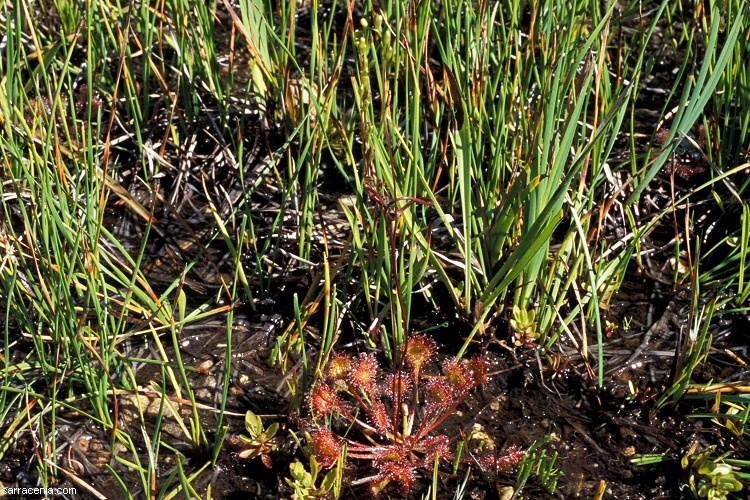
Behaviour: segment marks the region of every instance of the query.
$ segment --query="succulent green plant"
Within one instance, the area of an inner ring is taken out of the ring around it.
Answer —
[[[538,325],[535,310],[531,309],[522,308],[514,304],[512,311],[512,316],[510,323],[514,331],[515,345],[521,347],[521,346],[533,344],[541,335],[538,331]]]
[[[338,466],[330,471],[324,476],[320,485],[317,485],[321,468],[313,453],[307,453],[310,466],[309,473],[301,462],[296,461],[290,465],[290,472],[291,478],[285,478],[286,482],[295,490],[291,500],[303,500],[334,497],[332,498],[339,498],[343,476],[343,453],[337,462]],[[308,440],[312,439],[308,434]]]
[[[261,418],[251,411],[247,411],[245,418],[245,428],[248,435],[232,435],[227,438],[231,446],[240,450],[238,456],[244,459],[251,459],[260,457],[264,465],[269,468],[273,466],[269,453],[273,451],[278,447],[280,440],[277,434],[280,425],[275,421],[265,430]]]
[[[715,456],[712,447],[696,455],[694,453],[695,445],[689,453],[684,456],[681,462],[682,467],[688,476],[688,483],[693,494],[697,499],[726,500],[729,494],[741,491],[743,486],[739,479],[739,475],[729,464],[723,463],[724,456]]]

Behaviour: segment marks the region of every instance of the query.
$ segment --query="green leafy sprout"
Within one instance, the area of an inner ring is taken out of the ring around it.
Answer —
[[[738,492],[743,489],[739,474],[733,467],[723,461],[727,457],[727,453],[717,458],[712,447],[696,455],[689,453],[682,458],[681,465],[688,475],[688,483],[693,494],[697,499],[720,500],[726,500],[730,494]]]

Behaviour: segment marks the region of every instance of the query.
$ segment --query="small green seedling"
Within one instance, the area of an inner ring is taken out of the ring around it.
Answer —
[[[519,347],[533,344],[540,336],[538,329],[536,318],[536,312],[532,309],[528,310],[524,308],[520,308],[518,305],[514,305],[512,311],[512,317],[510,321],[512,327],[515,333],[515,345]]]
[[[737,492],[742,489],[742,484],[739,480],[739,475],[729,464],[723,463],[724,456],[716,457],[713,453],[713,448],[708,449],[697,455],[693,454],[696,446],[694,445],[690,452],[681,460],[682,468],[688,475],[688,480],[691,492],[697,499],[726,500],[730,493]]]
[[[249,459],[260,457],[264,465],[269,468],[273,466],[269,453],[277,448],[280,439],[276,436],[280,425],[274,421],[265,431],[261,418],[251,411],[246,412],[245,424],[246,430],[248,435],[240,435],[238,441],[235,437],[233,443],[242,449],[238,454],[240,458]]]
[[[313,454],[309,453],[310,472],[309,473],[301,462],[296,461],[290,465],[290,470],[291,478],[285,478],[286,482],[294,489],[293,500],[303,500],[332,497],[337,499],[340,495],[343,478],[343,455],[339,458],[337,466],[331,470],[324,476],[320,485],[317,485],[320,469],[320,465]]]

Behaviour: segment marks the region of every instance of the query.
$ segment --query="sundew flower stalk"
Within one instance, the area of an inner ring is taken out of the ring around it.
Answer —
[[[450,359],[443,362],[441,376],[424,377],[423,368],[434,362],[437,346],[431,338],[425,335],[415,335],[407,341],[404,352],[402,368],[385,375],[373,354],[355,356],[338,353],[330,361],[327,371],[307,397],[314,428],[310,435],[310,448],[321,467],[330,467],[336,463],[345,442],[347,446],[347,458],[370,461],[376,471],[375,475],[355,480],[353,484],[371,483],[371,491],[377,495],[392,481],[400,485],[403,493],[410,491],[421,468],[430,475],[436,462],[453,460],[448,435],[438,433],[439,428],[471,391],[487,381],[487,360],[482,356],[461,360]],[[513,447],[512,453],[501,462],[505,466],[511,466],[523,459],[523,454]]]

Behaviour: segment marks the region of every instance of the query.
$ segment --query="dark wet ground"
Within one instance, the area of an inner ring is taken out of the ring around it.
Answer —
[[[549,456],[558,452],[556,467],[563,473],[552,495],[532,476],[522,492],[526,498],[592,498],[603,488],[605,498],[638,499],[679,498],[681,475],[677,460],[649,468],[633,465],[630,460],[639,454],[664,453],[679,459],[696,439],[709,446],[720,440],[716,428],[696,420],[689,420],[673,409],[655,410],[655,399],[668,380],[671,358],[665,354],[674,340],[673,324],[666,323],[664,331],[656,332],[635,363],[627,359],[639,347],[644,328],[634,325],[628,333],[615,331],[607,346],[613,367],[626,363],[609,374],[604,392],[596,392],[580,361],[573,356],[562,358],[555,369],[541,350],[517,350],[513,354],[498,344],[499,333],[474,348],[488,352],[493,377],[460,407],[460,414],[445,424],[448,435],[467,435],[472,429],[485,431],[500,452],[512,444],[526,448],[543,439],[551,439],[543,448]],[[231,433],[242,432],[244,411],[250,410],[264,417],[265,422],[279,421],[283,432],[297,430],[296,421],[288,418],[289,395],[283,374],[268,365],[271,349],[288,320],[279,304],[268,303],[265,311],[240,311],[235,320],[226,423]],[[274,465],[268,470],[258,458],[249,462],[239,458],[237,451],[225,446],[216,468],[203,471],[193,483],[199,492],[209,487],[216,498],[289,498],[291,494],[284,482],[291,460],[304,458],[287,436],[279,450],[270,454]],[[225,319],[219,318],[185,330],[179,339],[180,355],[185,365],[196,369],[188,372],[189,383],[201,408],[198,413],[207,429],[215,429],[220,405],[220,387],[226,355]],[[130,461],[134,458],[122,446],[112,449],[99,427],[72,413],[61,414],[58,421],[59,436],[69,444],[61,453],[62,465],[84,476],[100,491],[120,491],[104,467],[109,464],[132,486],[140,484],[131,471],[111,459],[113,452]],[[157,366],[136,362],[132,367],[142,391],[120,397],[120,427],[137,440],[141,432],[138,405],[143,413],[146,429],[152,433],[162,400],[155,388],[165,383]],[[20,484],[34,477],[33,459],[29,460],[33,445],[23,433],[0,471],[3,484]],[[195,450],[171,412],[161,423],[163,440],[190,458],[184,465],[189,474],[207,462],[209,450]],[[514,472],[492,477],[474,467],[467,498],[497,498],[502,487],[515,484]],[[455,324],[435,333],[437,339],[445,339],[441,351],[454,352],[465,327]],[[650,291],[622,291],[614,299],[641,311]],[[161,359],[149,343],[136,340],[123,347],[132,357]],[[164,478],[175,468],[174,455],[166,454],[158,462]],[[184,423],[191,417],[190,404],[171,398]],[[703,367],[704,376],[728,373],[715,363]],[[441,478],[444,492],[456,490],[460,480]],[[365,488],[351,489],[345,498],[367,498]],[[657,304],[655,317],[664,316],[675,304]],[[166,347],[167,359],[175,359],[174,349]],[[416,486],[414,498],[429,485]],[[439,498],[453,498],[445,492]],[[132,491],[139,498],[144,492]]]

